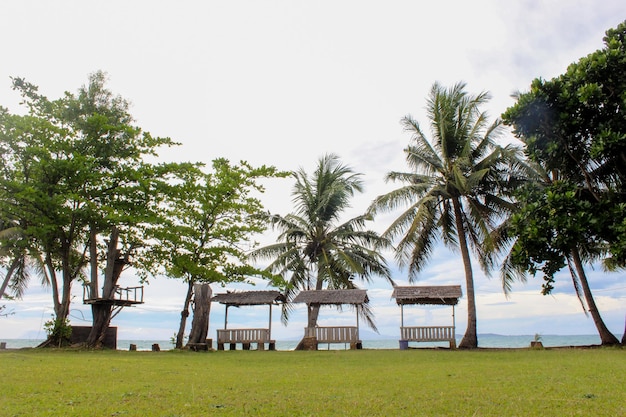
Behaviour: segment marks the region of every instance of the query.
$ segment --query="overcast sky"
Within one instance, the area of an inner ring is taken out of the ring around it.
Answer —
[[[163,153],[164,160],[209,162],[218,157],[272,165],[284,170],[312,169],[320,156],[331,151],[363,176],[367,190],[356,199],[347,217],[362,213],[373,199],[397,186],[382,181],[386,172],[405,169],[403,150],[410,139],[398,122],[408,113],[425,125],[424,106],[429,89],[436,80],[447,86],[464,80],[470,92],[490,91],[493,97],[487,109],[494,119],[513,103],[512,93],[526,90],[534,77],[551,78],[565,71],[568,64],[602,47],[604,32],[626,18],[624,0],[518,1],[487,0],[422,2],[412,1],[260,1],[91,1],[7,0],[0,2],[0,35],[3,44],[0,71],[0,105],[20,113],[19,98],[10,88],[10,76],[23,77],[37,85],[42,93],[53,99],[86,83],[88,74],[100,69],[109,73],[109,88],[130,101],[137,125],[157,136],[168,136],[183,145]],[[553,296],[540,296],[540,278],[516,286],[507,300],[497,278],[487,279],[475,264],[479,333],[520,334],[596,334],[593,322],[582,311],[567,273],[559,275]],[[146,304],[121,312],[114,320],[120,339],[167,339],[176,331],[185,291],[184,284],[158,276],[146,288]],[[13,316],[0,319],[0,338],[44,338],[42,326],[53,311],[49,292],[39,289],[35,279],[23,301],[6,303]],[[599,308],[610,330],[621,336],[625,325],[626,272],[607,274],[597,268],[588,273]],[[440,247],[417,283],[430,285],[461,284],[466,293],[461,256]],[[367,286],[381,333],[395,338],[399,333],[399,309],[390,298],[392,288],[384,281]],[[291,211],[290,179],[271,181],[263,200],[269,210],[283,215]],[[451,324],[451,309],[406,309],[405,322],[428,325]],[[228,314],[231,327],[263,327],[267,311],[248,308]],[[276,339],[299,338],[306,321],[301,308],[285,328],[276,319],[273,326]],[[71,323],[89,325],[90,311],[82,305],[82,289],[76,286]],[[323,310],[319,324],[354,323],[353,313]],[[456,311],[457,334],[466,331],[466,298],[462,299]],[[223,325],[223,306],[213,305],[210,334]],[[382,216],[370,227],[382,232],[393,217]],[[394,266],[390,258],[396,282],[406,285],[406,274]],[[122,285],[136,285],[136,279],[127,274]],[[514,142],[511,134],[502,141]]]

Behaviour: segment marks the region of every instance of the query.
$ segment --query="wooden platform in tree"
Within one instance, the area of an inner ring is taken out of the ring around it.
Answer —
[[[84,304],[109,304],[122,307],[130,306],[144,303],[143,298],[143,286],[122,288],[121,287],[117,287],[112,298],[94,298],[90,297],[89,288],[88,286],[84,286],[84,300]]]

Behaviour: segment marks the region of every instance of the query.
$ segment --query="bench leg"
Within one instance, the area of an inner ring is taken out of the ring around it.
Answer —
[[[274,342],[269,342],[269,350],[271,351],[275,351],[276,349],[276,343]]]
[[[257,345],[257,350],[262,351],[266,350],[265,349],[265,347],[264,342],[258,342]]]
[[[219,351],[223,351],[224,349],[224,343],[222,343],[218,342],[217,345],[218,352]]]
[[[236,343],[230,343],[230,350],[236,350]]]

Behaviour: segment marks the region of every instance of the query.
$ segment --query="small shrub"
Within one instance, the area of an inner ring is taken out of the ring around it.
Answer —
[[[68,318],[60,319],[52,317],[52,318],[44,323],[44,330],[46,331],[48,338],[51,342],[51,344],[59,347],[69,345],[72,329]]]

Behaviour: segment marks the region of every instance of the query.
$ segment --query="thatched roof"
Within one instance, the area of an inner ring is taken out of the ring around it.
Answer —
[[[268,290],[266,291],[237,291],[218,294],[212,297],[212,301],[218,302],[222,304],[236,306],[255,305],[272,304],[278,302],[285,302],[285,296],[278,291],[274,290]]]
[[[368,302],[367,291],[359,289],[346,289],[342,290],[320,290],[302,291],[294,298],[293,303],[319,304],[321,305],[326,304],[338,305],[347,304],[360,305]]]
[[[447,286],[411,286],[395,287],[391,298],[395,298],[398,305],[417,304],[456,305],[462,295],[461,285],[451,285]]]

